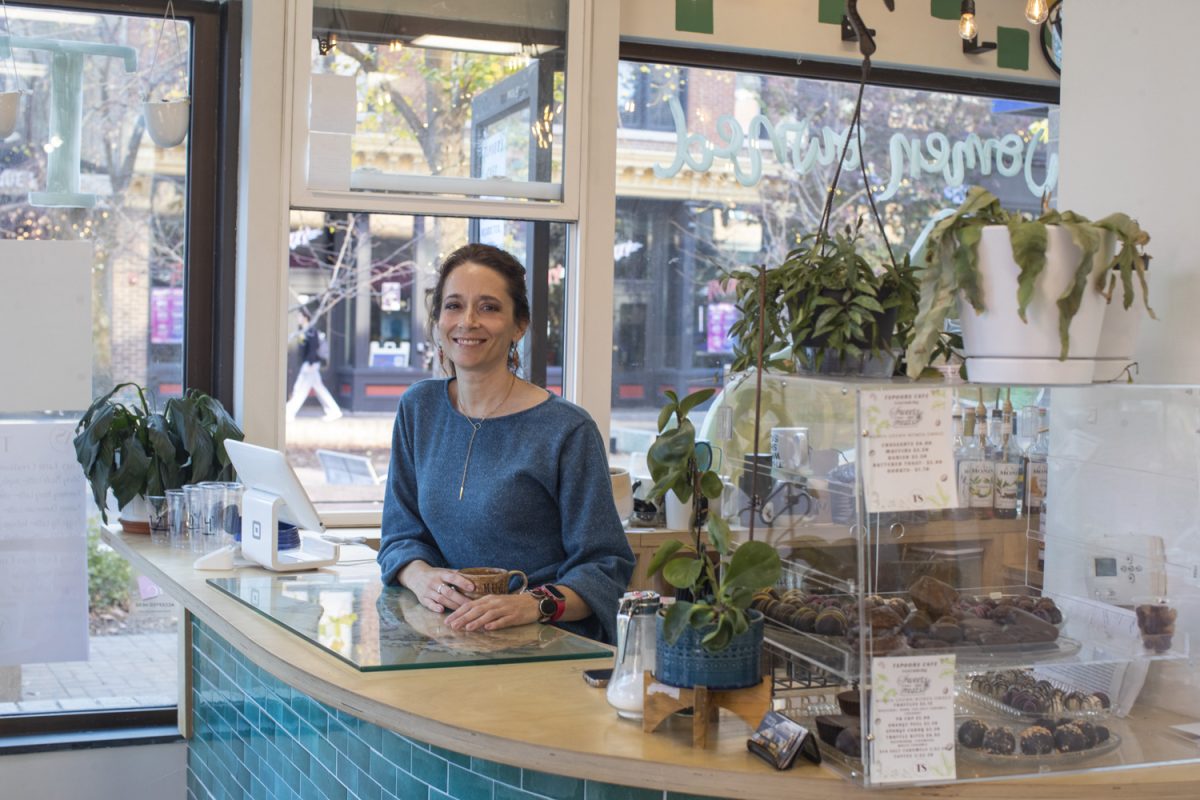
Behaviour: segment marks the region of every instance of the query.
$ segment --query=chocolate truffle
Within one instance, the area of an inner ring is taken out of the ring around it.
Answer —
[[[1032,727],[1039,727],[1044,729],[1053,734],[1057,727],[1057,722],[1052,719],[1042,717],[1035,720]]]
[[[1083,733],[1075,723],[1058,726],[1054,734],[1055,744],[1059,752],[1078,752],[1087,748],[1086,739]]]
[[[983,746],[984,738],[988,731],[988,727],[981,720],[971,718],[961,724],[958,730],[957,737],[959,743],[964,746],[973,749],[977,749]]]
[[[903,623],[903,630],[908,635],[927,631],[933,623],[926,611],[915,610],[907,616]]]
[[[948,584],[926,575],[919,578],[909,587],[909,594],[914,604],[919,608],[927,612],[931,618],[937,618],[949,614],[957,602],[959,595],[956,589]]]
[[[1110,732],[1108,728],[1102,725],[1094,725],[1097,743],[1101,743],[1107,741],[1110,737]]]
[[[802,607],[797,613],[793,626],[803,632],[809,633],[813,632],[816,620],[818,615],[816,611],[809,607]]]
[[[954,644],[960,642],[963,638],[963,630],[953,618],[944,616],[931,625],[928,633],[933,637],[949,644]]]
[[[1000,726],[988,729],[983,739],[983,748],[986,752],[999,755],[1012,755],[1016,749],[1016,741],[1012,732],[1008,728]]]
[[[829,636],[844,636],[847,629],[847,621],[845,615],[838,609],[826,608],[817,615],[814,625],[814,630],[817,634]]]
[[[837,736],[835,743],[835,748],[848,756],[858,758],[862,757],[861,736],[858,730],[851,728],[844,728]]]
[[[882,631],[895,629],[901,626],[904,618],[896,613],[893,609],[885,605],[871,608],[866,612],[867,623],[870,628],[875,631]]]
[[[1095,692],[1092,696],[1098,700],[1102,709],[1107,709],[1111,708],[1111,701],[1108,695],[1103,692]]]
[[[1077,720],[1074,724],[1080,731],[1084,738],[1085,742],[1085,749],[1089,749],[1095,746],[1098,740],[1095,726],[1091,723],[1084,720]]]
[[[910,610],[908,603],[903,598],[897,597],[892,597],[887,600],[886,605],[890,608],[903,620],[908,615]]]
[[[1051,754],[1055,749],[1055,742],[1053,734],[1045,728],[1038,726],[1032,726],[1023,730],[1018,737],[1021,754],[1034,756]]]

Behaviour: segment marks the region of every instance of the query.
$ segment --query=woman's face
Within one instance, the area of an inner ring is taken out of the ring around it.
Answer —
[[[507,358],[510,345],[524,334],[525,325],[516,322],[513,302],[503,277],[491,268],[468,261],[454,269],[446,280],[437,328],[445,354],[454,364],[456,370],[485,372],[495,369],[507,369]]]

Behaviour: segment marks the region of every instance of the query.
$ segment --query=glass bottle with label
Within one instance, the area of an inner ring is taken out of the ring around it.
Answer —
[[[1012,404],[1007,402],[998,422],[993,415],[993,421],[996,425],[998,440],[994,443],[992,456],[995,467],[994,500],[993,498],[994,516],[998,519],[1016,519],[1019,514],[1022,491],[1021,481],[1023,457],[1012,434]]]
[[[955,507],[947,510],[946,518],[951,519],[964,519],[968,517],[969,496],[961,466],[966,449],[968,430],[974,432],[974,422],[972,414],[968,412],[964,415],[963,409],[956,400],[952,412],[952,441],[954,461],[955,477],[957,488],[958,501]]]
[[[987,431],[987,410],[982,401],[975,409],[975,435],[969,438],[960,464],[961,480],[965,484],[969,519],[990,519],[993,514],[993,493],[995,472],[994,465],[989,457]]]
[[[1049,434],[1048,427],[1048,414],[1046,408],[1038,409],[1038,426],[1036,437],[1025,458],[1025,490],[1024,507],[1029,518],[1040,517],[1044,509],[1048,477]]]

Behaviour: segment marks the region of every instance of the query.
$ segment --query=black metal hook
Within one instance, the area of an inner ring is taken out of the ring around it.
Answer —
[[[865,59],[869,59],[876,51],[877,47],[874,38],[875,31],[867,27],[857,9],[857,0],[846,0],[846,9],[843,20],[843,39],[853,38],[858,40],[860,52]],[[895,9],[894,0],[883,0],[889,12]],[[853,36],[848,36],[847,27],[853,31]]]

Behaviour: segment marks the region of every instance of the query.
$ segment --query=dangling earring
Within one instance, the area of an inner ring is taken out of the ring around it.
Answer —
[[[515,373],[519,370],[520,366],[519,353],[517,343],[514,339],[510,344],[507,361],[508,363],[508,368]]]

